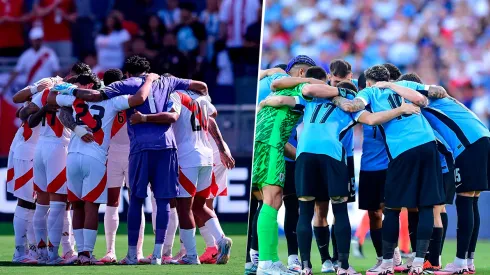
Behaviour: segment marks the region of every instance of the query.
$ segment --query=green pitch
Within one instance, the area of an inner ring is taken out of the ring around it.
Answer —
[[[71,275],[80,274],[146,274],[178,274],[182,275],[189,274],[242,274],[244,269],[246,245],[247,240],[246,235],[247,226],[244,222],[235,224],[223,224],[223,230],[233,241],[231,257],[227,265],[174,266],[176,265],[164,265],[160,266],[142,265],[133,266],[119,265],[89,266],[57,266],[53,267],[39,266],[26,266],[12,265],[11,261],[13,253],[14,242],[13,233],[11,224],[0,224],[0,274],[26,274],[33,275],[40,274],[44,275],[67,274]],[[127,244],[126,225],[121,223],[116,240],[116,248],[118,260],[123,259],[127,251]],[[145,231],[144,252],[146,256],[151,253],[153,249],[154,236],[151,231],[151,224],[147,224]],[[99,228],[99,233],[94,253],[99,258],[105,255],[106,250],[105,242],[105,238],[103,234],[103,224]],[[204,241],[200,235],[196,233],[197,246],[199,254],[203,252],[205,247]],[[178,252],[180,245],[177,236],[174,246],[174,254]]]
[[[476,274],[486,274],[490,275],[490,241],[486,240],[483,240],[478,242],[478,243],[475,255],[476,270]],[[374,248],[370,239],[366,239],[363,247],[363,251],[366,258],[364,259],[355,258],[351,257],[349,261],[352,266],[356,269],[356,271],[365,274],[366,270],[372,267],[376,261],[376,256]],[[454,259],[456,251],[456,240],[450,240],[445,242],[442,258],[443,266],[450,262]],[[321,274],[321,259],[314,239],[313,237],[312,250],[312,256],[313,274]],[[285,238],[280,239],[279,251],[279,255],[283,263],[287,263],[287,248]],[[332,249],[330,243],[330,252]]]

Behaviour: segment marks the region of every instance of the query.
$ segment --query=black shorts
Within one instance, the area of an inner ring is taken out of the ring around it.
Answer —
[[[350,184],[348,176],[348,170],[344,161],[339,161],[327,155],[307,153],[301,153],[296,162],[295,179],[297,197],[313,197],[319,201],[328,201],[332,197],[345,197],[349,196],[349,188]]]
[[[455,179],[456,193],[475,191],[483,191],[488,189],[488,171],[490,171],[489,155],[490,145],[489,137],[483,137],[478,140],[466,148],[455,160]]]
[[[347,157],[347,163],[348,175],[350,183],[350,189],[349,187],[350,192],[348,200],[349,204],[351,202],[355,202],[356,200],[355,178],[355,173],[354,158],[353,156],[349,156],[351,157]]]
[[[448,172],[443,174],[443,178],[445,189],[445,204],[449,204],[451,205],[453,204],[456,190],[455,185],[455,180],[454,169],[450,168]]]
[[[384,170],[374,171],[360,171],[359,182],[359,209],[368,210],[372,210],[372,211],[381,209],[379,204],[384,203],[384,192],[385,186],[387,169]]]
[[[445,202],[444,185],[442,181],[442,174],[439,153],[435,141],[426,143],[408,150],[399,155],[389,163],[386,179],[385,190],[385,206],[391,208],[399,208],[403,207],[410,208],[425,206],[441,205]]]
[[[285,179],[283,192],[283,196],[289,195],[296,194],[295,181],[295,161],[286,161],[285,168]]]

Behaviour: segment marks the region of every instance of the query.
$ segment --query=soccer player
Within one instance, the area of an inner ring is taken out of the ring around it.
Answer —
[[[443,270],[434,272],[438,274],[460,274],[464,272],[476,272],[473,260],[479,231],[480,221],[478,202],[480,192],[488,189],[487,167],[488,159],[488,139],[490,135],[489,131],[474,113],[454,98],[447,96],[444,90],[439,88],[440,99],[431,100],[427,108],[422,112],[430,124],[444,139],[452,150],[455,161],[456,207],[458,216],[457,245],[457,252],[454,262],[447,265]],[[430,97],[433,96],[434,85],[425,86],[420,84],[418,91]],[[419,78],[412,74],[405,78],[421,83]],[[419,96],[416,92],[406,96]]]
[[[149,74],[138,92],[133,96],[126,95],[95,103],[89,103],[70,95],[58,95],[54,97],[56,93],[52,92],[49,100],[53,105],[54,101],[59,106],[73,106],[73,114],[78,124],[89,128],[93,136],[93,141],[88,143],[76,134],[71,137],[67,162],[68,196],[74,207],[74,216],[73,227],[77,245],[80,246],[78,261],[82,264],[104,264],[93,257],[93,251],[96,241],[98,222],[98,211],[100,204],[107,202],[107,188],[106,184],[107,178],[106,170],[107,154],[110,140],[113,121],[118,112],[144,103],[150,92],[153,80],[159,79],[157,74]],[[72,90],[76,87],[91,88],[93,83],[86,83],[86,75],[80,75],[68,79],[75,84],[70,86]]]
[[[148,99],[143,105],[127,110],[126,114],[133,114],[135,109],[139,111],[148,122],[154,122],[152,118],[146,116],[150,114],[166,113],[170,120],[165,123],[146,123],[138,125],[128,125],[128,130],[130,141],[129,176],[129,182],[131,193],[128,214],[128,254],[122,262],[126,264],[137,264],[137,243],[141,221],[141,211],[144,201],[147,196],[147,187],[150,180],[157,207],[155,246],[152,258],[152,264],[161,264],[162,248],[168,221],[169,200],[176,197],[178,190],[178,168],[176,146],[173,133],[170,127],[174,118],[173,114],[166,112],[169,94],[177,90],[192,90],[202,94],[207,94],[207,85],[202,82],[171,77],[160,77],[153,85]],[[88,89],[68,89],[64,91],[72,94],[85,101],[97,101],[122,95],[134,95],[142,84],[142,78],[150,69],[149,62],[144,58],[137,56],[131,56],[126,60],[125,65],[129,78],[123,81],[116,82],[104,88],[102,92]]]
[[[441,204],[445,200],[439,158],[433,132],[425,118],[417,115],[404,115],[383,124],[380,128],[387,145],[387,153],[390,160],[385,186],[385,198],[385,218],[383,222],[383,263],[377,268],[366,273],[370,275],[389,274],[394,272],[393,259],[393,254],[398,242],[399,222],[399,215],[401,207],[412,208],[418,208],[419,214],[419,220],[417,236],[417,247],[416,256],[409,272],[411,274],[422,274],[424,258],[428,248],[434,222],[433,206]],[[377,87],[373,87],[377,82],[389,80],[389,71],[381,65],[376,65],[365,71],[365,75],[368,88],[361,91],[354,100],[339,98],[341,106],[345,111],[354,112],[364,109],[366,105],[371,105],[372,111],[377,112],[393,109],[401,105],[403,93]],[[420,95],[412,98],[411,102],[420,106],[427,106],[427,100],[424,96]],[[402,92],[413,92],[408,88],[399,86]]]

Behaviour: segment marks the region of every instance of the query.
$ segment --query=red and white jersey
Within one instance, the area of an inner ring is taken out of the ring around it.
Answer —
[[[78,153],[96,158],[105,164],[106,163],[108,150],[111,138],[111,131],[114,120],[118,112],[129,108],[128,95],[119,96],[111,99],[99,102],[87,102],[70,95],[58,95],[56,99],[58,106],[71,106],[73,109],[73,115],[78,125],[82,125],[91,129],[95,142],[85,143],[78,135],[72,134],[68,149],[68,153]]]
[[[190,91],[180,91],[171,95],[171,99],[173,103],[173,107],[178,113],[180,109],[180,115],[178,120],[172,126],[177,143],[178,151],[179,166],[182,168],[205,166],[213,166],[213,152],[207,136],[210,111],[211,109],[209,100],[205,97]]]
[[[61,144],[66,145],[69,143],[71,132],[67,127],[66,129],[59,119],[60,112],[58,110],[56,113],[52,112],[47,112],[39,125],[40,129],[40,140],[44,142],[46,141],[53,142],[57,142]],[[49,89],[46,89],[42,92],[38,93],[33,96],[32,102],[40,108],[41,108],[47,104],[47,100],[49,93]]]
[[[14,154],[14,158],[24,160],[33,160],[34,156],[35,149],[38,141],[40,131],[40,127],[39,125],[33,128],[30,128],[27,123],[24,122],[17,131],[11,145],[10,150],[13,150]],[[23,105],[27,106],[27,103]]]
[[[218,164],[221,163],[219,150],[217,145],[215,141],[209,132],[207,132],[207,136],[210,143],[211,147],[213,151],[213,160],[214,164]],[[211,116],[216,113],[217,113],[217,109],[215,107],[212,103],[209,103],[210,108],[209,113],[210,117]]]
[[[55,72],[59,71],[60,67],[58,58],[55,52],[50,48],[45,46],[41,46],[41,48],[37,51],[32,48],[30,48],[23,53],[20,57],[14,70],[19,73],[20,73],[21,77],[25,77],[25,83],[29,85],[43,78],[52,76]]]
[[[130,148],[130,144],[127,127],[127,122],[126,111],[121,111],[117,113],[114,119],[111,130],[111,137],[109,149],[109,156],[117,159],[122,158],[127,160],[129,155]]]

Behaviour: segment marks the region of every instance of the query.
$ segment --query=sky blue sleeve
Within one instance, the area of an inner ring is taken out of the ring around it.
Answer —
[[[371,88],[365,88],[357,94],[356,98],[358,98],[362,100],[365,104],[366,106],[371,104],[372,98],[373,89]]]

